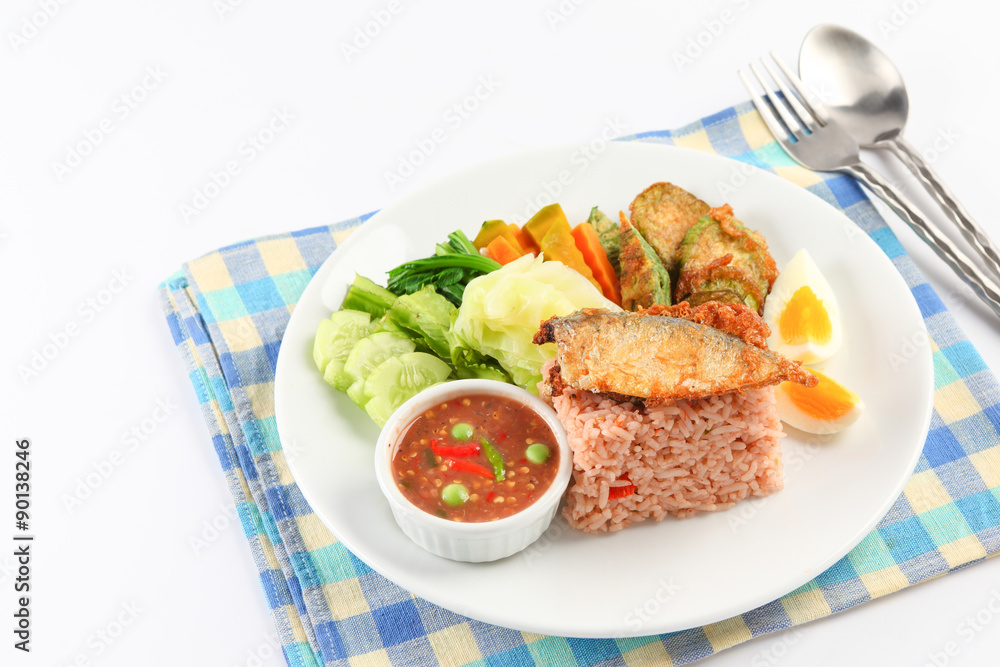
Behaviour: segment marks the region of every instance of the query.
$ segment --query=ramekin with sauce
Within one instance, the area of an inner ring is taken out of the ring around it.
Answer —
[[[563,428],[552,409],[536,396],[516,386],[494,381],[469,379],[438,384],[411,398],[392,415],[379,436],[375,454],[376,476],[398,525],[415,543],[433,554],[456,561],[479,562],[493,561],[521,551],[540,537],[553,519],[572,473],[572,454]]]

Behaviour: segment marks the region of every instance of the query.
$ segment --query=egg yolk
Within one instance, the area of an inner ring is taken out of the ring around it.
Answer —
[[[779,320],[779,330],[781,338],[787,343],[794,345],[807,343],[811,341],[821,344],[829,343],[833,333],[833,326],[828,313],[823,303],[809,286],[801,286],[787,302]]]
[[[831,421],[841,418],[851,410],[858,402],[858,396],[853,392],[822,373],[810,369],[810,372],[818,378],[819,382],[815,387],[809,388],[799,384],[790,382],[783,383],[782,387],[792,402],[805,414],[818,420],[825,421]]]

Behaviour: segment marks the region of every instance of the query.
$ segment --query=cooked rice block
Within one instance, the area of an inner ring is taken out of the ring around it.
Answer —
[[[783,434],[775,406],[773,387],[767,387],[650,407],[620,401],[585,391],[568,388],[550,400],[567,432],[573,452],[574,472],[563,513],[573,527],[587,532],[616,531],[649,517],[660,521],[669,514],[682,519],[704,511],[726,510],[749,496],[765,496],[783,487],[780,441]]]

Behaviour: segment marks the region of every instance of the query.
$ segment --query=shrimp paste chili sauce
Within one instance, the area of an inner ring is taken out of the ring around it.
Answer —
[[[462,522],[487,522],[508,517],[530,506],[550,487],[558,471],[560,453],[552,431],[542,418],[529,407],[509,398],[483,394],[452,399],[428,409],[411,423],[401,438],[392,462],[394,480],[402,493],[413,505],[427,512],[450,520]]]

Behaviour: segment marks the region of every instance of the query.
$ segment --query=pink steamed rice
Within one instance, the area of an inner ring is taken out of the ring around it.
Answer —
[[[574,528],[589,532],[616,531],[649,517],[660,521],[669,514],[682,519],[704,511],[726,510],[749,496],[765,496],[783,487],[780,438],[784,436],[775,406],[773,388],[769,387],[648,408],[569,388],[550,400],[566,430],[573,453],[574,469],[563,514]],[[609,499],[609,489],[631,483],[637,487],[632,495]]]

